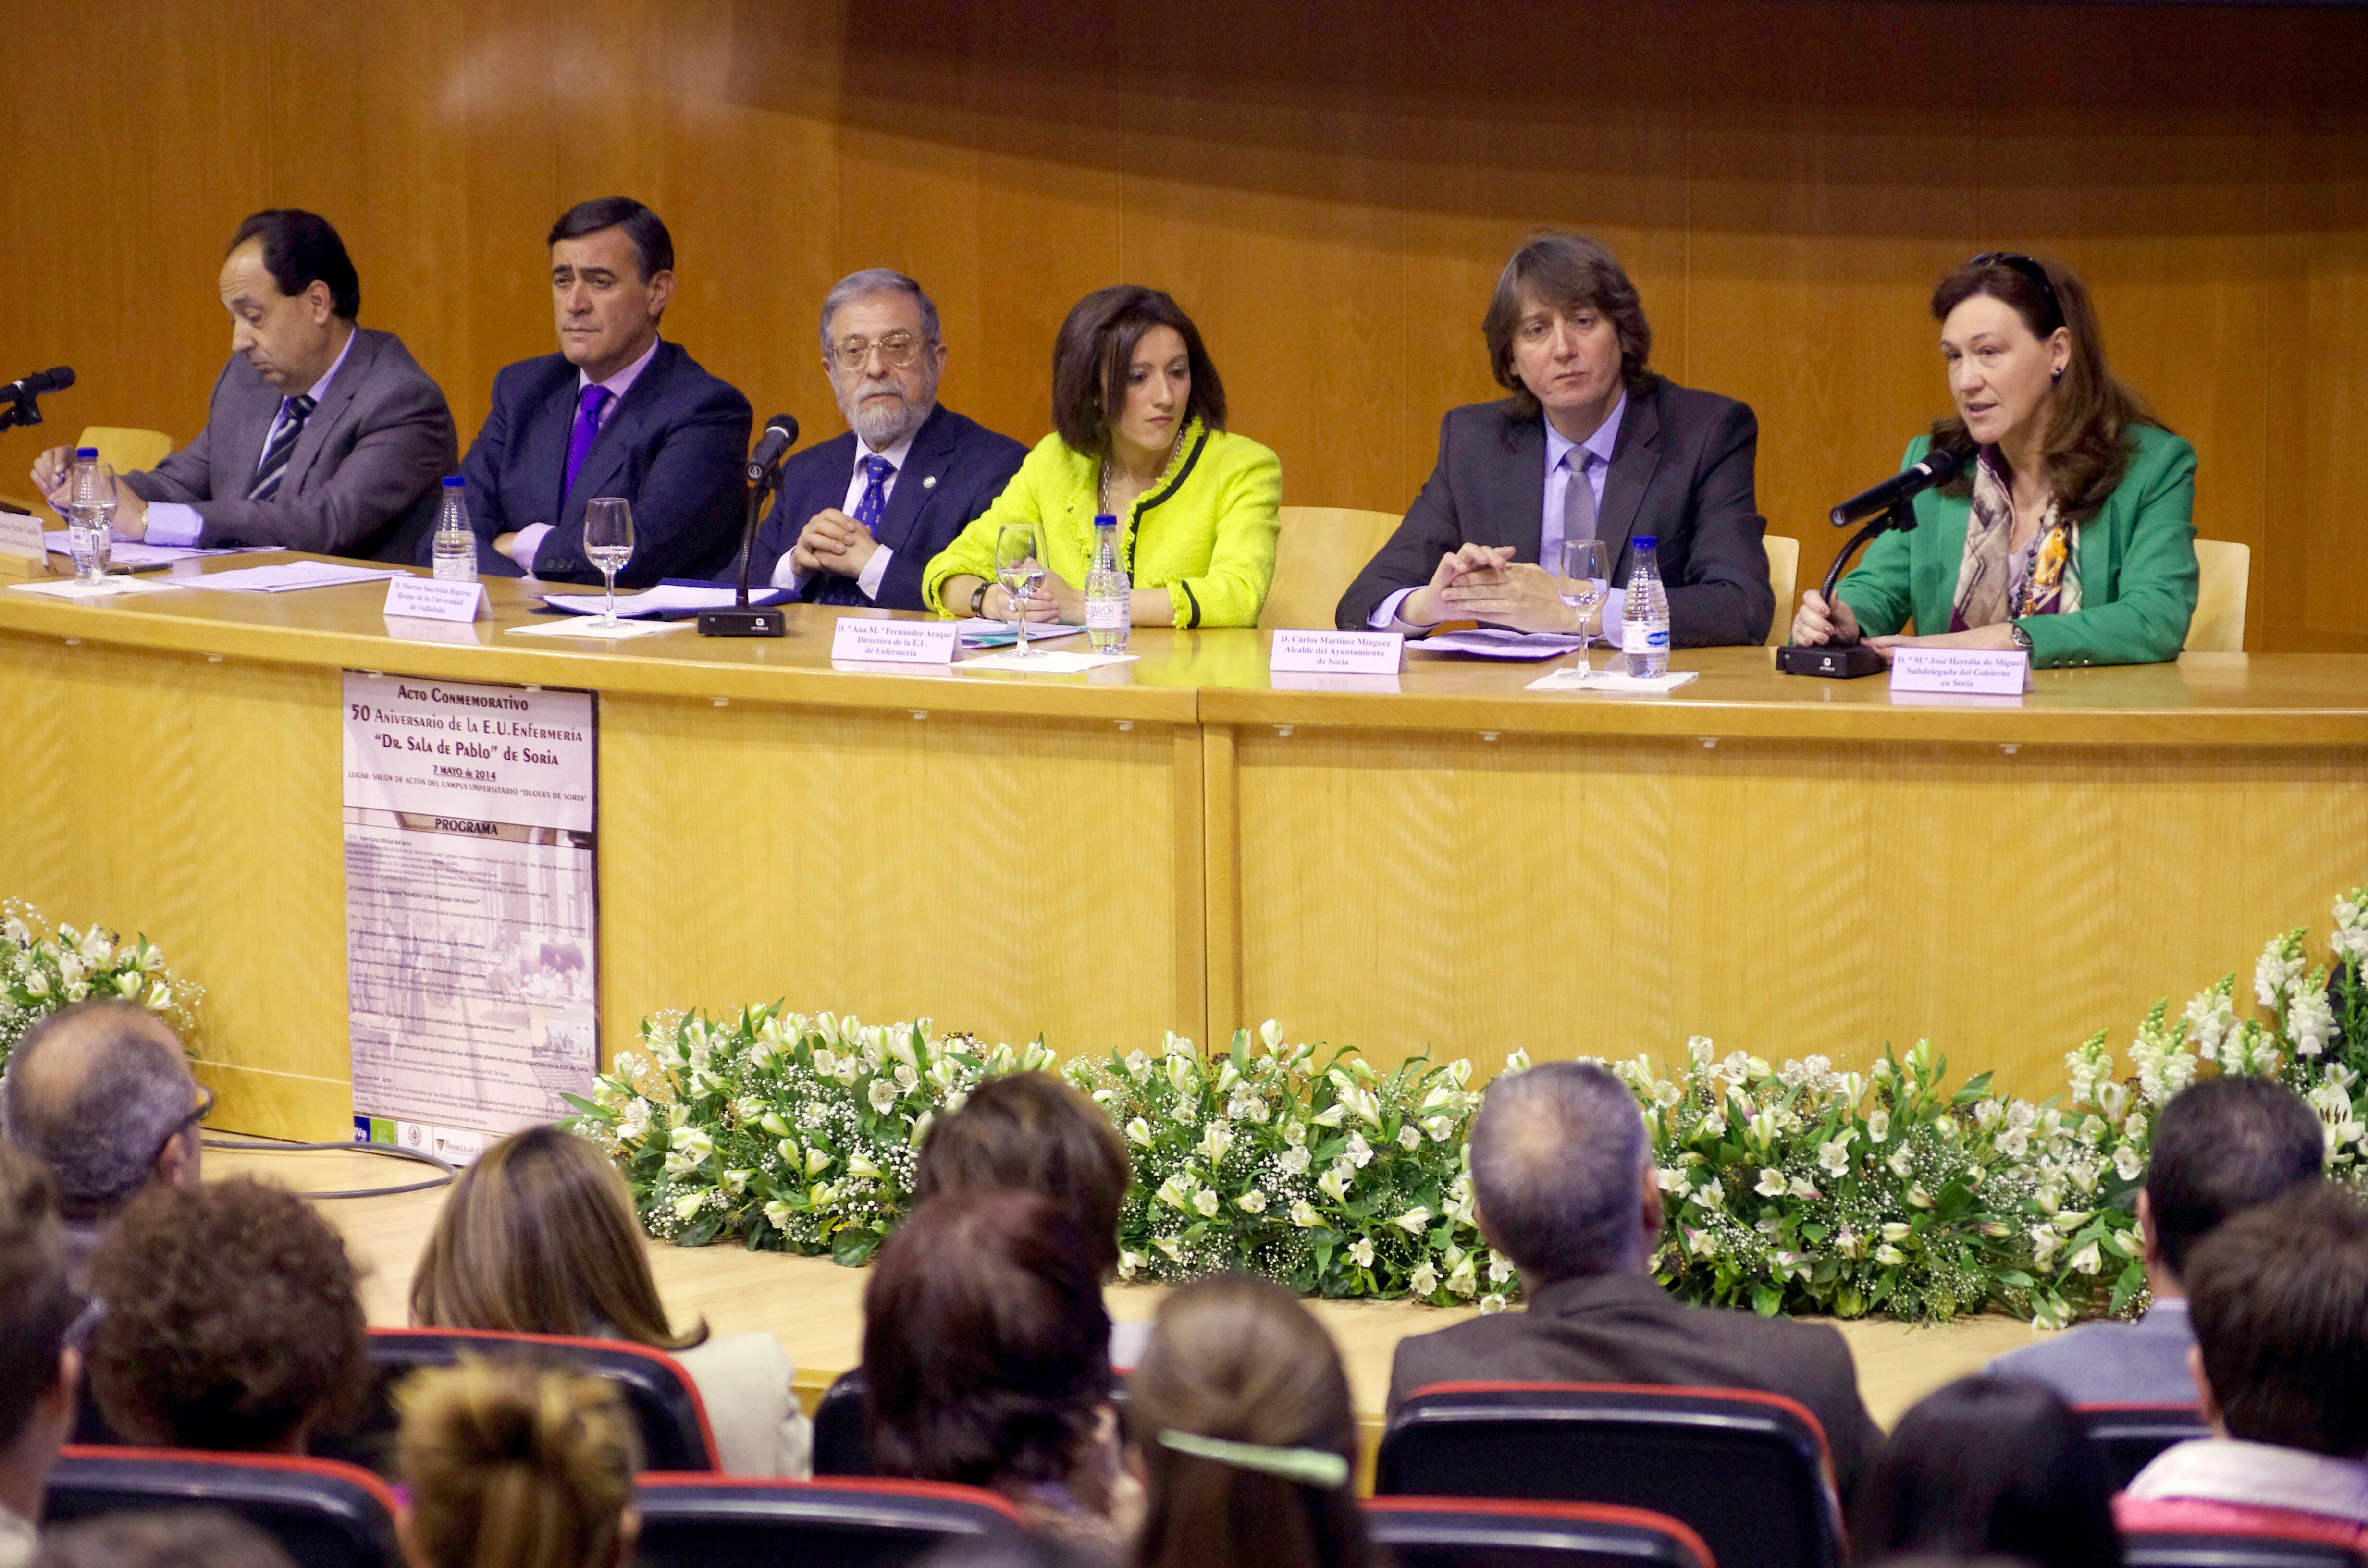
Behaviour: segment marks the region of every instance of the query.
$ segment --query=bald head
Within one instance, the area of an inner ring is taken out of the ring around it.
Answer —
[[[1657,1200],[1647,1179],[1649,1146],[1636,1098],[1611,1072],[1590,1062],[1563,1062],[1543,1064],[1492,1083],[1470,1135],[1471,1170],[1481,1222],[1494,1246],[1516,1262],[1526,1280],[1535,1283],[1634,1269],[1647,1258],[1658,1225]]]
[[[28,1029],[11,1054],[0,1089],[0,1122],[9,1142],[44,1158],[57,1176],[65,1214],[88,1219],[113,1210],[154,1178],[194,1181],[198,1170],[194,1141],[175,1136],[188,1126],[199,1095],[180,1040],[161,1019],[135,1003],[91,1000],[50,1014]]]

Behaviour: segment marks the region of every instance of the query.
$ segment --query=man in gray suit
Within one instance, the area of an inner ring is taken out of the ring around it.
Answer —
[[[1469,1135],[1475,1224],[1520,1270],[1528,1310],[1486,1316],[1400,1342],[1395,1356],[1388,1402],[1391,1414],[1419,1389],[1437,1382],[1500,1380],[1600,1382],[1746,1389],[1786,1395],[1809,1409],[1824,1428],[1842,1497],[1853,1499],[1883,1439],[1859,1394],[1853,1359],[1843,1337],[1830,1326],[1679,1304],[1650,1277],[1662,1227],[1661,1195],[1639,1106],[1619,1079],[1594,1063],[1558,1061],[1496,1080]]]
[[[442,477],[459,469],[455,429],[445,397],[393,334],[358,327],[359,280],[342,242],[324,219],[298,210],[271,210],[248,217],[233,236],[219,280],[222,300],[233,323],[232,355],[213,389],[207,425],[196,439],[150,471],[125,474],[112,527],[120,537],[173,546],[262,546],[407,562],[419,557],[435,521]],[[41,494],[57,494],[72,458],[71,448],[43,452],[31,475]]]
[[[2192,1249],[2224,1221],[2322,1178],[2325,1137],[2317,1116],[2299,1095],[2271,1079],[2226,1075],[2194,1085],[2175,1095],[2161,1112],[2136,1209],[2152,1307],[2135,1323],[2095,1323],[2057,1334],[1992,1360],[1987,1372],[2033,1379],[2050,1384],[2069,1403],[2196,1403],[2196,1390],[2188,1358],[2195,1343],[2181,1278]]]
[[[1340,628],[1421,633],[1446,620],[1474,619],[1531,632],[1583,630],[1557,590],[1565,540],[1602,540],[1611,591],[1585,618],[1584,631],[1621,644],[1633,540],[1651,535],[1669,600],[1671,646],[1759,643],[1775,610],[1755,493],[1756,417],[1742,402],[1672,384],[1647,367],[1652,335],[1634,285],[1600,244],[1571,234],[1546,232],[1531,239],[1507,262],[1483,324],[1495,375],[1510,397],[1452,410],[1443,420],[1437,465],[1397,530],[1346,591],[1336,612]]]

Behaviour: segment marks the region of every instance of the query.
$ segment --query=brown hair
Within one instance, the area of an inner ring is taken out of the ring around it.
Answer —
[[[2315,1181],[2271,1203],[2244,1210],[2223,1222],[2197,1244],[2182,1278],[2206,1380],[2231,1437],[2347,1458],[2368,1455],[2368,1207],[2334,1182]]]
[[[1966,300],[1986,295],[2011,307],[2034,336],[2044,342],[2060,326],[2067,332],[2070,350],[2061,378],[2055,385],[2044,447],[2054,497],[2069,519],[2081,523],[2101,507],[2125,474],[2130,457],[2129,426],[2139,423],[2167,429],[2140,395],[2110,372],[2092,302],[2081,280],[2061,266],[2009,253],[1984,253],[1941,280],[1931,299],[1931,314],[1940,323]],[[1932,425],[1931,446],[1968,457],[1975,448],[1961,416],[1951,415]],[[1958,495],[1971,492],[1971,465],[1944,489]]]
[[[1318,1487],[1170,1449],[1159,1440],[1164,1431],[1279,1449],[1308,1448],[1340,1456],[1353,1470],[1357,1444],[1349,1392],[1338,1352],[1325,1330],[1296,1300],[1275,1284],[1235,1274],[1196,1280],[1169,1294],[1157,1314],[1144,1358],[1129,1382],[1126,1419],[1129,1437],[1146,1475],[1147,1514],[1133,1553],[1137,1568],[1362,1568],[1376,1558],[1350,1485]]]
[[[41,1396],[57,1387],[67,1331],[77,1314],[78,1303],[68,1286],[57,1215],[57,1193],[49,1170],[36,1156],[0,1142],[0,1449],[6,1449],[25,1430]]]
[[[1661,378],[1648,367],[1652,334],[1634,285],[1607,248],[1592,239],[1559,231],[1540,231],[1516,250],[1504,266],[1484,318],[1483,330],[1496,380],[1509,392],[1517,418],[1539,418],[1543,406],[1520,379],[1513,362],[1514,335],[1528,301],[1533,299],[1566,314],[1584,308],[1598,312],[1612,324],[1622,349],[1622,378],[1628,391],[1641,394],[1651,390]]]
[[[402,1421],[396,1447],[399,1471],[411,1494],[410,1544],[423,1568],[605,1568],[620,1560],[630,1529],[625,1521],[640,1461],[635,1431],[618,1388],[600,1378],[466,1358],[456,1366],[416,1372],[396,1392]]]
[[[1191,385],[1183,422],[1198,417],[1212,430],[1225,427],[1226,403],[1222,382],[1194,324],[1167,292],[1140,286],[1115,286],[1089,293],[1071,310],[1059,330],[1053,348],[1052,420],[1057,433],[1075,452],[1107,458],[1110,449],[1110,416],[1124,405],[1134,349],[1148,332],[1162,325],[1174,329],[1185,343]]]
[[[988,1187],[1033,1191],[1069,1210],[1102,1276],[1114,1274],[1119,1258],[1117,1230],[1132,1174],[1124,1140],[1101,1108],[1079,1091],[1047,1072],[1028,1072],[988,1080],[973,1090],[963,1108],[935,1121],[919,1155],[913,1191],[916,1201],[942,1192]]]
[[[882,1474],[971,1483],[1093,1483],[1084,1461],[1110,1391],[1109,1320],[1091,1253],[1070,1215],[1037,1194],[1011,1190],[948,1191],[919,1204],[881,1247],[866,1287],[862,1363],[868,1383],[871,1447]],[[1105,1501],[1098,1494],[1080,1500],[1097,1508]]]
[[[337,1233],[302,1198],[284,1188],[240,1176],[191,1188],[151,1187],[128,1205],[92,1260],[91,1289],[108,1304],[89,1347],[90,1382],[101,1413],[116,1432],[139,1444],[235,1451],[268,1449],[359,1403],[370,1378],[366,1327],[354,1269]]]
[[[628,1188],[610,1160],[593,1143],[555,1124],[513,1132],[488,1150],[456,1180],[414,1275],[410,1299],[411,1318],[419,1325],[585,1337],[615,1337],[664,1349],[686,1348],[708,1337],[703,1321],[689,1334],[674,1335],[655,1285]]]

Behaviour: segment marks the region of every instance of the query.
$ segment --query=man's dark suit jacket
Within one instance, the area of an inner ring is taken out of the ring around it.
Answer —
[[[588,499],[619,496],[632,503],[636,549],[619,576],[620,585],[643,587],[668,577],[718,578],[737,553],[746,494],[743,474],[752,426],[752,406],[737,390],[706,371],[679,346],[663,340],[596,436],[573,488],[563,496],[568,447],[579,406],[580,370],[558,353],[510,365],[495,376],[490,413],[461,466],[482,574],[518,577],[521,568],[491,547],[494,538],[537,524],[552,525],[534,556],[534,576],[543,580],[599,584],[602,574],[583,553],[583,520]]]
[[[1027,455],[1026,447],[940,405],[935,407],[916,434],[874,538],[894,552],[880,583],[876,604],[882,608],[923,610],[922,583],[925,567],[1000,494]],[[768,582],[776,564],[794,545],[806,522],[824,509],[845,509],[857,456],[858,438],[851,431],[797,454],[784,465],[777,498],[760,531],[751,564],[752,582]],[[801,585],[804,602],[859,605],[866,602],[853,578],[816,572]]]
[[[1882,1446],[1882,1436],[1860,1397],[1853,1359],[1843,1337],[1831,1326],[1680,1304],[1645,1272],[1562,1279],[1531,1291],[1527,1311],[1487,1315],[1398,1343],[1387,1403],[1391,1415],[1417,1389],[1440,1381],[1503,1380],[1629,1383],[1751,1389],[1788,1396],[1807,1408],[1823,1426],[1844,1503],[1853,1502]]]
[[[299,437],[278,491],[268,500],[245,499],[283,395],[240,355],[230,358],[212,390],[206,426],[193,441],[150,470],[125,474],[125,483],[145,501],[191,504],[201,517],[199,547],[271,546],[324,554],[409,562],[426,550],[439,504],[441,477],[454,472],[457,449],[453,422],[443,393],[392,333],[357,327],[345,359]]]
[[[1749,406],[1734,400],[1661,381],[1647,392],[1628,393],[1599,511],[1599,534],[1611,547],[1611,584],[1623,588],[1632,566],[1631,538],[1656,535],[1658,565],[1670,599],[1672,646],[1757,644],[1766,636],[1775,607],[1753,483],[1758,426]],[[1349,587],[1337,610],[1339,627],[1361,631],[1390,593],[1428,584],[1443,556],[1468,543],[1514,547],[1518,562],[1540,562],[1546,458],[1543,417],[1516,418],[1509,401],[1454,408],[1443,418],[1437,465],[1398,529]]]

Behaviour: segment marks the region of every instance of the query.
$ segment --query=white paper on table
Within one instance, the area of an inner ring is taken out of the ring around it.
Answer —
[[[736,589],[729,587],[662,585],[632,594],[620,594],[615,600],[618,617],[643,617],[734,607],[737,601]],[[595,616],[604,613],[605,595],[599,592],[541,595],[542,601],[551,608],[574,614]],[[786,601],[787,596],[775,589],[761,587],[751,590],[750,605]]]
[[[10,584],[17,590],[74,600],[172,591],[186,585],[179,583],[159,583],[126,576],[110,575],[96,581],[75,579],[52,582]]]
[[[510,634],[613,641],[691,629],[694,621],[653,619],[620,620],[612,624],[589,617],[543,622],[504,629]]]
[[[383,581],[404,574],[397,570],[337,565],[327,562],[307,561],[233,570],[227,572],[176,577],[176,585],[238,591],[271,593]]]
[[[1572,634],[1527,633],[1503,629],[1482,629],[1440,634],[1408,643],[1411,649],[1434,653],[1451,653],[1508,660],[1540,660],[1560,656],[1583,648],[1583,639]]]
[[[986,670],[1037,674],[1073,674],[1136,660],[1137,654],[1058,652],[1022,654],[1013,648],[959,662],[954,667],[960,671]]]
[[[1611,670],[1591,671],[1582,665],[1554,670],[1529,684],[1527,689],[1548,691],[1590,691],[1609,695],[1663,695],[1697,677],[1698,671],[1672,671],[1655,677],[1638,677]]]
[[[979,618],[969,618],[955,622],[962,647],[1013,646],[1010,622]],[[1086,627],[1056,623],[1026,623],[1026,641],[1031,643],[1084,634]]]
[[[118,539],[109,544],[109,562],[137,570],[168,565],[182,560],[250,552],[279,548],[271,546],[211,549],[157,546],[142,541]],[[48,552],[71,557],[71,530],[46,530],[42,536]]]

